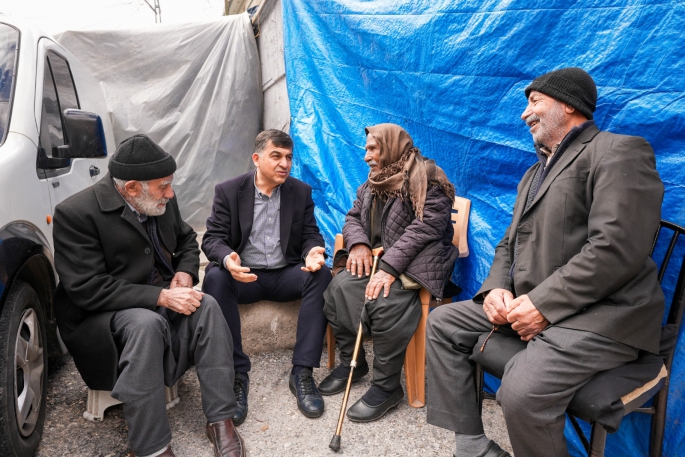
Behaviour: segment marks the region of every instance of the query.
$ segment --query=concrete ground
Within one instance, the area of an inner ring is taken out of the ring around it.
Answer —
[[[327,447],[336,428],[342,394],[326,398],[326,411],[320,419],[308,419],[298,411],[295,398],[288,389],[288,377],[291,367],[292,350],[282,350],[254,355],[249,400],[250,410],[246,421],[239,428],[251,457],[272,456],[332,456],[336,454]],[[48,391],[48,408],[43,438],[36,456],[43,457],[69,456],[74,457],[122,457],[127,455],[127,428],[120,405],[108,409],[103,422],[93,423],[82,418],[86,406],[87,390],[69,355],[61,359],[51,361]],[[362,424],[345,421],[342,434],[342,448],[338,454],[352,456],[451,456],[453,452],[454,433],[426,424],[426,408],[416,409],[408,406],[406,400],[377,422]],[[168,412],[173,434],[172,445],[176,456],[213,457],[213,452],[205,433],[205,419],[202,413],[199,385],[195,370],[190,370],[179,382],[180,403]],[[485,432],[505,449],[511,451],[500,408],[493,401],[486,401],[484,407]],[[368,376],[352,387],[349,406],[362,396],[370,384]],[[331,371],[325,367],[314,371],[318,383]],[[371,342],[367,342],[367,354],[372,354]],[[325,350],[321,363],[322,367],[327,365]]]

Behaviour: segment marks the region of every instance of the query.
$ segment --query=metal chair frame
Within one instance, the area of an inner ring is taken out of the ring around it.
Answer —
[[[661,457],[662,453],[666,416],[669,382],[676,345],[669,355],[665,362],[667,373],[666,377],[660,380],[655,386],[625,405],[625,415],[636,412],[652,415],[650,438],[650,457]],[[570,422],[590,457],[603,457],[606,441],[607,432],[601,424],[591,421],[591,436],[589,442],[580,426],[576,417],[567,412]],[[685,307],[685,256],[681,261],[676,285],[666,325],[671,324],[676,326],[679,333]],[[676,247],[679,236],[685,234],[685,228],[670,222],[662,220],[654,238],[650,255],[653,255],[662,227],[673,231],[670,242],[658,273],[658,281],[661,283]],[[481,366],[477,364],[476,384],[481,410],[484,399],[495,399],[495,395],[484,391],[484,371]],[[653,406],[643,406],[650,398],[654,398]]]

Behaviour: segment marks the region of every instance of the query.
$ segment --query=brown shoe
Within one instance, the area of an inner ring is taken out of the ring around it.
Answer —
[[[246,453],[243,439],[235,428],[232,419],[228,419],[220,422],[207,423],[206,429],[208,438],[214,444],[214,453],[215,457],[245,457]]]
[[[176,457],[172,450],[170,446],[165,447],[167,448],[157,457]],[[129,454],[129,457],[136,457],[135,453],[132,450]]]

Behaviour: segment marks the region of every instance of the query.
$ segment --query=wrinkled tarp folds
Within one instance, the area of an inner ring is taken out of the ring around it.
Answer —
[[[331,0],[327,1],[283,0],[286,72],[292,118],[291,133],[295,140],[294,174],[313,186],[317,217],[330,251],[335,233],[339,233],[358,186],[366,179],[368,169],[363,161],[364,126],[390,121],[404,126],[425,155],[436,160],[456,186],[458,194],[472,200],[469,234],[470,256],[457,262],[454,279],[465,289],[460,298],[470,298],[487,275],[497,243],[510,221],[517,185],[525,170],[536,161],[529,132],[519,117],[526,104],[523,90],[536,76],[564,66],[583,66],[596,80],[600,97],[595,117],[600,130],[644,136],[655,148],[659,171],[666,187],[662,218],[685,224],[685,132],[685,39],[685,5],[677,2],[622,0],[574,2],[561,1],[411,0]],[[664,456],[685,457],[685,341],[682,337],[673,366]],[[607,456],[648,456],[648,416],[635,413],[626,419],[618,433],[608,437]],[[582,455],[579,442],[567,433],[572,455]],[[673,278],[666,278],[665,289],[673,289]]]
[[[141,29],[66,32],[58,37],[59,42],[79,59],[101,84],[110,114],[117,144],[136,133],[146,133],[176,159],[178,168],[173,181],[183,218],[198,231],[204,231],[206,220],[211,210],[215,184],[249,170],[252,166],[250,157],[254,146],[254,140],[260,129],[262,115],[259,58],[251,22],[246,14],[226,17],[216,21],[165,26],[160,25]]]

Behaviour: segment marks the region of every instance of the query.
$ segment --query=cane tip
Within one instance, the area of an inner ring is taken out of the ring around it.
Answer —
[[[337,452],[340,450],[341,446],[341,436],[339,435],[334,435],[329,445],[329,446],[333,451]]]

